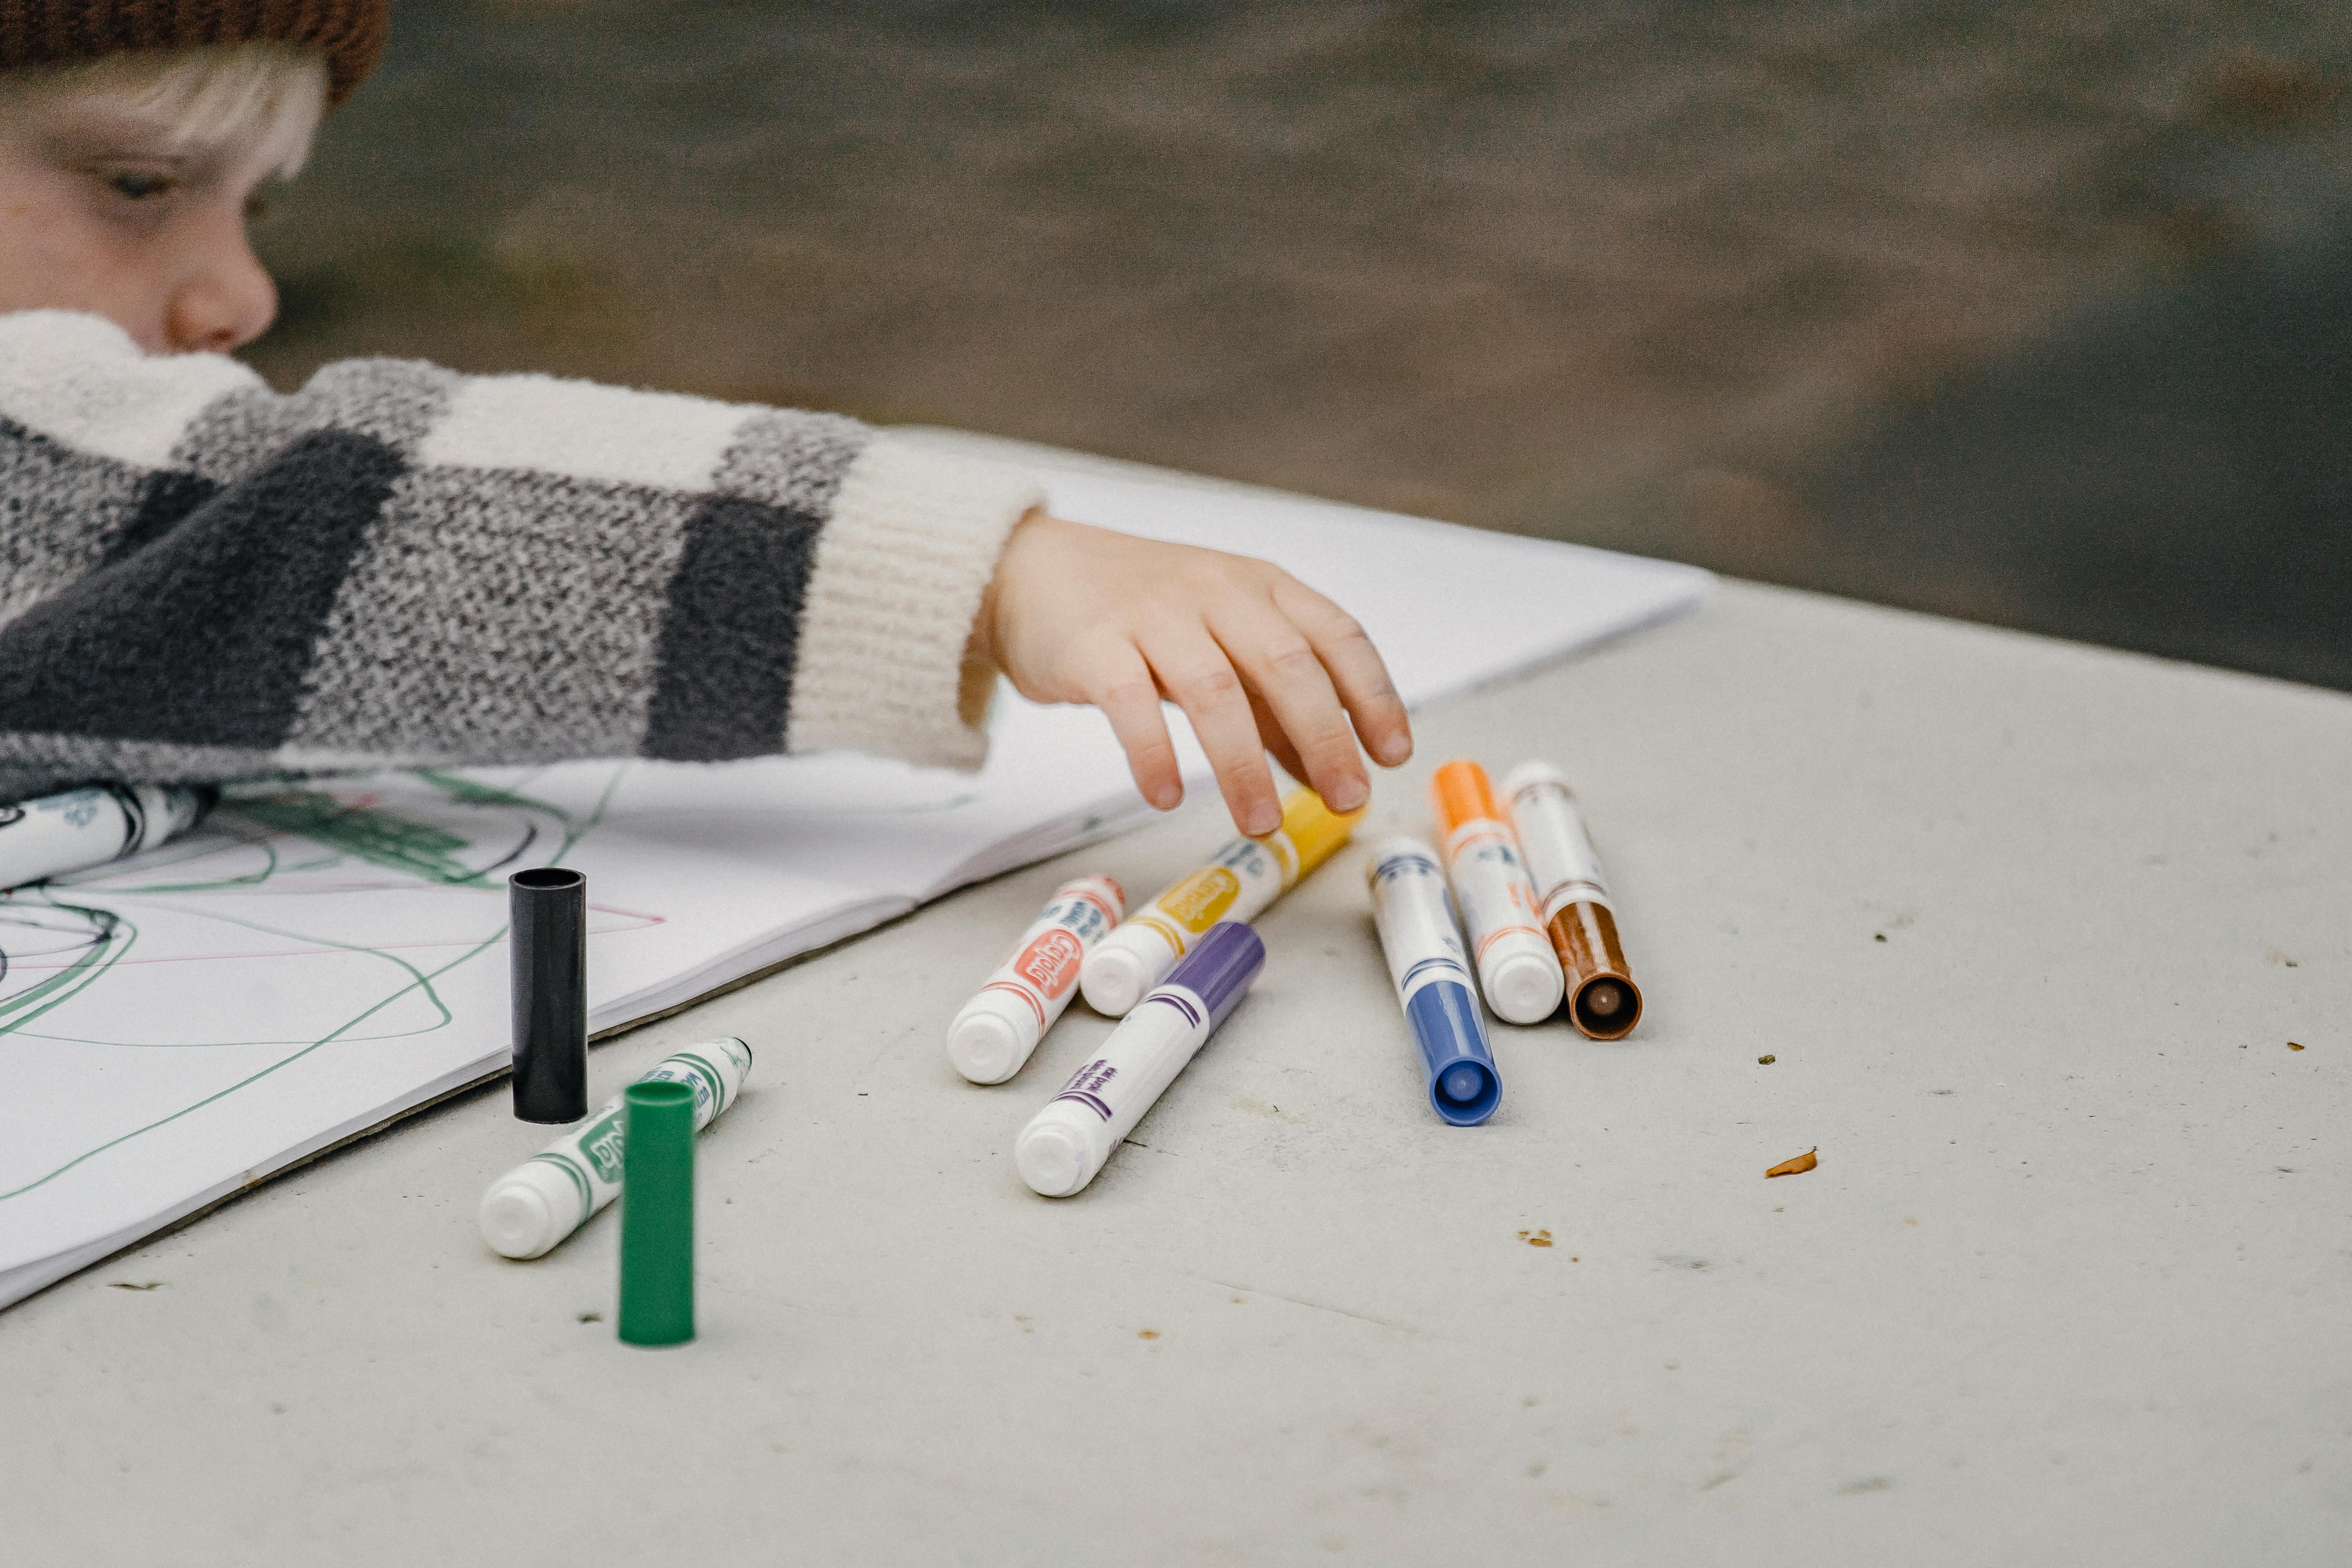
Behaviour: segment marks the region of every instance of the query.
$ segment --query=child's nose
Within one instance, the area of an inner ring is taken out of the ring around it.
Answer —
[[[205,247],[200,266],[184,278],[169,303],[165,326],[173,351],[227,353],[258,337],[274,320],[278,300],[275,285],[247,243],[240,222],[233,233],[217,234]]]

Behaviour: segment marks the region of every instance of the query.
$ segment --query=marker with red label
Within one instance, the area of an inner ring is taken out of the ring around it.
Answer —
[[[1132,1008],[1093,1058],[1024,1127],[1015,1142],[1015,1164],[1024,1183],[1043,1196],[1064,1197],[1081,1192],[1245,994],[1264,965],[1265,949],[1248,925],[1229,921],[1217,923],[1197,940],[1163,983]]]
[[[1009,1080],[1030,1058],[1044,1034],[1065,1011],[1076,989],[1082,963],[1087,951],[1117,926],[1124,912],[1124,893],[1115,879],[1088,876],[1065,884],[1019,941],[1013,957],[1001,966],[958,1014],[947,1032],[947,1053],[957,1070],[972,1083],[991,1085]]]

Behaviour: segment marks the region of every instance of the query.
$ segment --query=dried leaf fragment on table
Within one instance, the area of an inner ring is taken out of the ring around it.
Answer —
[[[1764,1174],[1769,1178],[1807,1172],[1815,1169],[1818,1163],[1816,1145],[1815,1149],[1770,1167]]]

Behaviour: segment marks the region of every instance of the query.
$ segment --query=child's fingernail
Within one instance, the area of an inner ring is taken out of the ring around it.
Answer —
[[[1384,765],[1392,766],[1400,765],[1410,757],[1412,748],[1409,742],[1402,737],[1391,736],[1380,743],[1377,752],[1379,761]]]
[[[1270,805],[1262,805],[1250,812],[1243,828],[1246,836],[1254,837],[1266,837],[1276,831],[1281,825],[1280,810]]]
[[[1342,813],[1353,812],[1365,804],[1369,795],[1368,787],[1360,781],[1351,781],[1335,787],[1325,798],[1325,804],[1333,811]]]

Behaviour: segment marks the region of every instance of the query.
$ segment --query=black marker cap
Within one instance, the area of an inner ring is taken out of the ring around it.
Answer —
[[[586,1116],[585,877],[577,871],[551,866],[517,872],[509,878],[513,1089],[514,1112],[520,1121],[548,1124],[570,1123]]]

